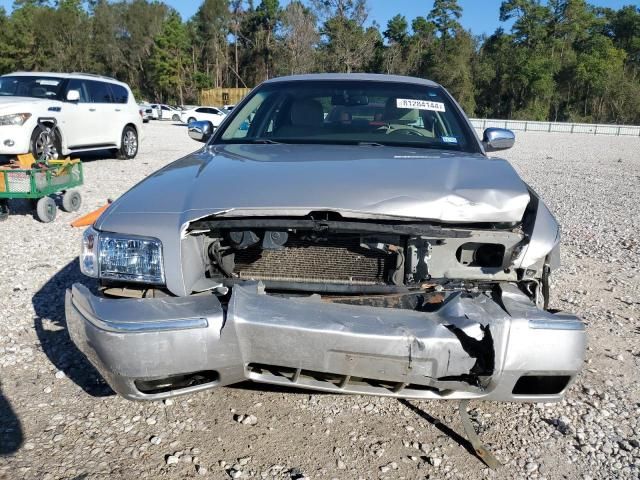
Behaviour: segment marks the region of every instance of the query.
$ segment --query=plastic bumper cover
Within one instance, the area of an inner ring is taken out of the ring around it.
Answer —
[[[537,309],[514,285],[503,286],[502,307],[486,295],[453,295],[434,313],[326,303],[317,297],[298,299],[265,295],[256,284],[235,286],[226,313],[214,295],[153,299],[107,299],[93,295],[86,287],[76,283],[66,294],[67,324],[72,340],[97,368],[116,392],[131,400],[153,400],[247,380],[343,393],[371,394],[413,398],[551,402],[561,399],[566,384],[559,391],[514,393],[514,387],[522,376],[553,376],[573,380],[582,366],[585,348],[584,326],[578,318],[563,314],[553,314]],[[207,383],[159,391],[142,391],[138,383],[207,371],[216,373]],[[477,368],[492,370],[469,382]]]
[[[18,125],[8,125],[0,126],[0,155],[14,155],[27,153],[29,150],[30,137],[34,127],[28,121],[28,125],[16,126]]]

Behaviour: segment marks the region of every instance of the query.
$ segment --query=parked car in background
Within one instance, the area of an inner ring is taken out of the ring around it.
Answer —
[[[84,234],[80,259],[81,272],[100,281],[99,294],[78,283],[66,292],[66,319],[71,338],[117,392],[129,399],[154,400],[247,381],[331,392],[428,399],[558,402],[582,369],[586,343],[584,323],[572,314],[549,311],[550,277],[559,265],[560,229],[550,210],[507,161],[486,154],[512,147],[516,138],[510,130],[486,128],[481,142],[463,111],[443,87],[426,79],[370,74],[325,74],[276,78],[259,85],[217,130],[209,120],[189,123],[189,135],[207,146],[151,175],[116,200]]]
[[[0,155],[12,155],[30,152],[38,158],[56,158],[78,152],[103,149],[113,149],[121,158],[132,158],[137,155],[142,123],[139,107],[128,85],[111,78],[97,75],[78,73],[56,73],[18,72],[0,76]]]
[[[222,108],[228,112],[230,112],[235,108],[235,104],[226,104],[225,106],[224,104]]]
[[[154,111],[152,119],[157,120],[167,120],[180,121],[181,110],[171,106],[164,104],[152,104],[151,106]]]
[[[143,122],[144,123],[148,123],[153,116],[153,110],[150,105],[144,104],[139,104],[140,111]]]
[[[160,120],[170,120],[178,122],[181,120],[181,110],[169,105],[162,104],[160,107]]]
[[[210,121],[214,127],[218,127],[227,115],[223,110],[215,107],[204,106],[200,106],[181,112],[181,121],[188,124],[194,121]]]
[[[159,104],[151,104],[150,106],[152,110],[151,117],[151,119],[155,120],[159,120],[161,117],[161,108]]]

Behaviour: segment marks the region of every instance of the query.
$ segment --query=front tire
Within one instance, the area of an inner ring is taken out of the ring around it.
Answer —
[[[181,121],[180,120],[180,116],[178,114],[174,114],[172,117],[172,121],[177,122]]]
[[[34,130],[31,137],[30,146],[30,151],[36,160],[37,161],[46,161],[60,158],[61,154],[61,145],[59,133],[56,129],[48,126],[42,126],[38,125]]]
[[[57,210],[56,204],[52,197],[43,197],[38,200],[36,207],[36,215],[39,220],[44,223],[50,223],[56,218]]]
[[[121,141],[121,146],[118,152],[118,157],[121,159],[131,159],[135,158],[138,152],[138,135],[134,127],[133,128],[130,124],[123,129]]]

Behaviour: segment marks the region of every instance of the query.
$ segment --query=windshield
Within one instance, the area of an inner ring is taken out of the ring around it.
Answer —
[[[34,76],[4,76],[0,78],[0,96],[16,96],[53,99],[58,99],[63,81],[63,79],[54,77]]]
[[[216,138],[216,143],[287,143],[310,144],[357,144],[403,146],[444,149],[476,152],[478,147],[472,141],[470,129],[464,123],[458,110],[441,88],[401,83],[345,80],[341,81],[296,81],[267,84],[257,90],[240,109],[236,109],[231,120]]]

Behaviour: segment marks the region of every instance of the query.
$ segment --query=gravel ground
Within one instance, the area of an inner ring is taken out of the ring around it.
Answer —
[[[525,405],[473,402],[472,418],[482,437],[505,467],[491,472],[467,450],[454,403],[327,395],[280,389],[261,390],[250,385],[225,388],[164,402],[132,403],[115,396],[72,345],[64,328],[64,288],[81,278],[76,261],[81,232],[68,226],[77,215],[60,212],[54,224],[44,225],[33,219],[26,203],[13,202],[14,215],[0,225],[4,253],[0,265],[0,478],[66,479],[73,478],[251,478],[316,479],[533,478],[640,478],[640,390],[636,386],[640,361],[640,282],[639,263],[640,139],[599,136],[520,133],[516,147],[504,154],[546,201],[563,226],[563,267],[553,280],[552,307],[576,312],[588,323],[589,347],[584,371],[562,403]],[[82,213],[93,210],[166,163],[197,148],[180,125],[152,123],[146,126],[146,140],[137,159],[128,162],[97,156],[86,157]]]

